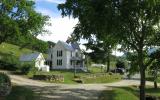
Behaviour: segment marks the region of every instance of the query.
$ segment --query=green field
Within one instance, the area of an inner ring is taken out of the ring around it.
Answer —
[[[114,89],[110,90],[106,90],[101,93],[99,97],[99,100],[139,100],[139,89],[135,87],[131,86],[133,87],[125,87],[117,88],[111,87]],[[160,97],[160,89],[155,89],[152,87],[147,87],[146,90],[146,95],[158,97]]]

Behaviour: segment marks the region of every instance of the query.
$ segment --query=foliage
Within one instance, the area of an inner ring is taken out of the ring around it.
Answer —
[[[48,25],[50,24],[46,21],[50,20],[48,16],[44,16],[40,13],[37,13],[35,10],[35,2],[31,0],[21,0],[19,1],[15,0],[9,1],[11,0],[1,0],[0,3],[0,24],[1,22],[0,29],[0,43],[1,43],[11,38],[15,38],[21,35],[30,35],[37,36],[39,34],[47,32],[44,28],[44,25]]]
[[[155,59],[152,63],[152,64],[149,68],[149,72],[153,77],[154,84],[155,90],[158,86],[157,85],[157,81],[159,76],[160,68],[160,57],[159,59],[160,55],[160,53],[159,55],[160,51],[158,50],[156,50],[156,51],[150,54],[151,59],[152,58],[156,58]]]
[[[160,4],[159,0],[106,0],[72,0],[68,0],[65,4],[61,4],[57,7],[62,11],[62,16],[72,16],[79,19],[79,23],[77,24],[75,28],[74,33],[77,37],[80,37],[88,39],[92,38],[92,36],[94,36],[101,40],[111,34],[113,36],[117,37],[118,40],[124,50],[128,50],[136,52],[137,56],[137,63],[139,67],[141,76],[140,95],[140,100],[144,100],[145,98],[145,72],[146,68],[150,65],[153,60],[153,59],[146,59],[145,60],[147,48],[151,46],[156,46],[160,44],[156,41],[158,41],[160,37],[159,33],[160,33],[159,27],[160,19]]]
[[[18,69],[19,63],[18,59],[14,56],[9,54],[8,55],[6,54],[0,53],[0,54],[2,58],[0,60],[0,68],[2,69],[16,71],[14,70]]]
[[[27,75],[28,73],[28,77],[29,76],[36,73],[37,70],[38,72],[38,69],[33,65],[35,64],[29,63],[25,63],[21,65],[20,70],[22,74],[26,74]]]
[[[116,67],[119,68],[125,68],[125,63],[122,61],[118,60],[116,64]]]
[[[9,94],[11,90],[12,85],[11,87],[11,81],[8,75],[4,74],[5,73],[0,73],[0,96],[5,96]]]

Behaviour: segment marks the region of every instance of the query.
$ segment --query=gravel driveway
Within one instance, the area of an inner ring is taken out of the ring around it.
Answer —
[[[132,85],[139,85],[140,81],[138,80],[123,80],[118,82],[103,84],[62,84],[48,83],[25,78],[17,75],[8,75],[11,77],[11,81],[16,84],[22,86],[24,86],[30,88],[34,91],[42,96],[41,100],[98,100],[99,93],[104,90],[109,89],[107,90],[112,89],[113,85],[115,87],[127,86]],[[153,85],[153,83],[151,82],[146,82],[147,85]]]

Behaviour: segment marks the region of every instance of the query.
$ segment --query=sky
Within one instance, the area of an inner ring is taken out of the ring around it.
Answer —
[[[39,35],[38,38],[46,41],[51,41],[56,42],[60,40],[62,41],[66,41],[68,37],[73,31],[73,27],[77,24],[78,20],[79,19],[75,19],[67,17],[62,18],[60,11],[57,8],[58,4],[63,3],[66,1],[64,0],[36,0],[36,10],[41,13],[45,15],[49,15],[50,17],[50,24],[51,22],[52,26],[46,26],[46,29],[50,31],[52,34]]]
[[[74,26],[78,23],[78,19],[74,19],[71,17],[66,17],[62,18],[61,13],[57,8],[58,4],[65,3],[65,0],[35,0],[36,4],[36,11],[37,11],[43,14],[44,15],[46,15],[50,16],[50,20],[49,22],[53,25],[44,27],[52,33],[52,34],[39,35],[38,38],[45,41],[52,41],[56,43],[57,42],[60,40],[62,41],[66,41],[67,39],[73,31],[74,30]],[[117,52],[116,53],[116,55],[121,56],[122,54],[123,53]],[[85,40],[81,40],[80,43],[82,44],[86,42]],[[86,48],[82,45],[79,46],[83,49],[84,49]],[[114,55],[115,53],[115,52],[113,53]]]

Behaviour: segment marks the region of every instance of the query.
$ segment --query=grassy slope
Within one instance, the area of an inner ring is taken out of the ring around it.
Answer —
[[[31,53],[32,51],[28,49],[24,48],[22,49],[21,50],[19,46],[14,45],[6,43],[2,43],[0,46],[0,53],[4,54],[8,54],[18,57],[23,54],[27,53]]]
[[[140,100],[138,99],[139,95],[138,97],[139,93],[139,89],[135,87],[123,87],[119,88],[113,88],[113,90],[107,90],[102,92],[99,97],[99,100]],[[151,87],[147,87],[146,89],[146,93],[147,95],[158,96],[159,98],[160,94],[160,89],[155,89]]]
[[[18,58],[23,54],[25,54],[32,53],[33,51],[33,50],[27,49],[26,48],[20,49],[20,47],[15,45],[6,43],[2,43],[1,45],[0,43],[0,54],[7,55],[12,55]],[[44,53],[44,57],[47,57],[46,53],[45,55]],[[34,53],[35,52],[36,52],[35,50]]]

